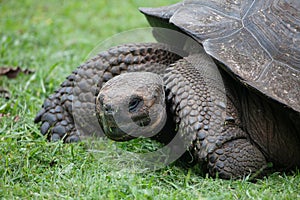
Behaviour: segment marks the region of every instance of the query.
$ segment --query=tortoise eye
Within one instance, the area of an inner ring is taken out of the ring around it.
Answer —
[[[128,106],[129,110],[130,113],[135,112],[136,112],[138,108],[140,108],[143,104],[143,98],[139,96],[133,96],[130,101]]]

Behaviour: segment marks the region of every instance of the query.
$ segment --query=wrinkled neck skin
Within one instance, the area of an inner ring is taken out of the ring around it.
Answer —
[[[170,108],[171,108],[174,102],[168,101],[167,96],[168,95],[167,93],[165,97],[166,105],[166,112],[167,118],[166,116],[166,121],[163,127],[155,136],[151,137],[151,139],[159,142],[163,144],[167,144],[173,139],[176,134],[177,125],[174,119],[174,114]]]

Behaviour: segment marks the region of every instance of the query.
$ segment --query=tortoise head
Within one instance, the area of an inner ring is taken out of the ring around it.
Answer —
[[[151,137],[157,134],[162,129],[165,124],[167,115],[166,114],[165,94],[164,89],[163,82],[159,75],[147,72],[134,72],[132,73],[128,73],[122,74],[108,81],[101,89],[96,99],[96,111],[98,120],[104,131],[105,135],[111,139],[118,141],[124,141],[139,137]]]

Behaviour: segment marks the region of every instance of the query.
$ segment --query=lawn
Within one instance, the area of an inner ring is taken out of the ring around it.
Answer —
[[[96,44],[120,32],[137,28],[147,27],[148,25],[143,15],[139,13],[138,7],[167,5],[176,2],[175,0],[162,1],[156,0],[149,1],[135,0],[90,0],[86,1],[58,0],[45,1],[29,0],[20,1],[14,0],[0,0],[0,66],[17,67],[32,70],[36,73],[28,74],[19,73],[15,79],[10,79],[4,76],[0,76],[0,88],[8,90],[11,98],[0,98],[0,199],[204,199],[300,199],[300,172],[298,171],[289,174],[275,173],[254,183],[247,180],[227,180],[213,179],[201,174],[196,168],[186,169],[178,165],[174,164],[153,172],[135,173],[130,172],[132,168],[125,165],[122,169],[118,168],[123,159],[115,152],[117,148],[139,149],[141,145],[137,142],[128,143],[128,147],[103,139],[98,142],[97,152],[91,151],[85,142],[77,144],[48,143],[39,132],[39,126],[33,123],[33,118],[40,108],[45,98],[52,93],[72,70],[84,61]],[[150,148],[157,145],[147,142],[143,144]]]

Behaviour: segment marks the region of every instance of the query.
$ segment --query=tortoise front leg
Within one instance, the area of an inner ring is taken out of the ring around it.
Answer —
[[[239,138],[241,139],[236,139],[226,142],[220,147],[210,154],[208,156],[208,167],[210,175],[215,176],[226,179],[235,178],[239,178],[262,171],[267,165],[266,159],[259,149],[255,145],[251,144],[249,140],[245,138]],[[243,131],[238,128],[234,130],[229,130],[231,135],[236,134],[231,131]]]
[[[165,79],[164,78],[169,101],[171,112],[175,115],[175,119],[178,124],[178,134],[180,134],[188,150],[190,155],[193,155],[193,162],[197,162],[202,165],[207,165],[210,175],[215,176],[217,174],[222,178],[234,178],[241,177],[252,172],[256,172],[266,165],[266,161],[263,155],[250,141],[248,134],[240,128],[240,119],[237,108],[234,102],[236,97],[232,90],[228,86],[228,80],[221,76],[220,72],[214,62],[204,53],[199,53],[180,60],[166,70]]]
[[[41,133],[48,136],[49,141],[54,141],[62,139],[66,142],[75,142],[79,141],[81,137],[93,134],[100,135],[102,131],[96,117],[95,108],[95,99],[98,94],[102,84],[115,76],[125,72],[148,71],[158,73],[163,73],[166,67],[180,58],[177,54],[173,53],[164,45],[155,43],[146,43],[144,44],[132,44],[115,47],[105,52],[101,53],[80,66],[63,82],[58,90],[46,99],[41,109],[34,120],[35,123],[41,122]]]

